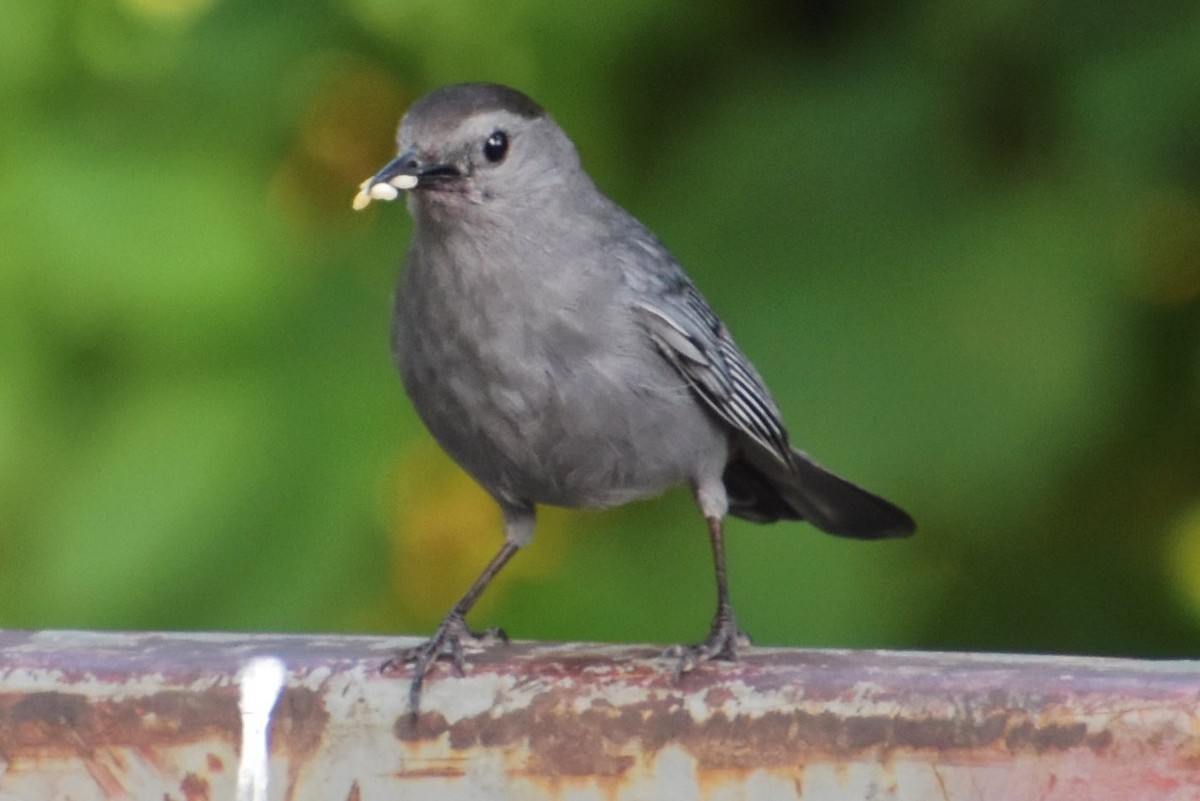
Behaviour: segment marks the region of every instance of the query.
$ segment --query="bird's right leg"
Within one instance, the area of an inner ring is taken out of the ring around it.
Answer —
[[[380,667],[384,673],[393,673],[408,665],[413,665],[413,673],[409,693],[410,713],[414,719],[419,715],[420,697],[426,674],[438,660],[449,659],[457,675],[463,675],[465,668],[465,654],[467,650],[477,650],[508,640],[507,636],[499,627],[473,633],[466,625],[465,617],[483,592],[503,567],[531,538],[533,526],[533,510],[512,510],[505,508],[506,536],[504,544],[469,589],[443,619],[432,636],[421,644],[402,650]]]

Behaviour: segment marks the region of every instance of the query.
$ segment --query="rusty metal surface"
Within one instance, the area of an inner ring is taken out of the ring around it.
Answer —
[[[475,657],[465,679],[439,667],[427,686],[420,720],[413,722],[406,707],[407,680],[381,676],[376,668],[403,641],[395,638],[153,633],[0,632],[0,801],[35,799],[237,799],[243,739],[251,740],[246,665],[253,657],[270,656],[282,661],[283,692],[264,696],[262,725],[270,736],[265,798],[293,801],[375,801],[379,799],[564,799],[625,801],[691,799],[1002,799],[1101,800],[1200,798],[1200,662],[1157,662],[1059,657],[754,649],[737,665],[704,666],[678,683],[654,647],[516,644]]]

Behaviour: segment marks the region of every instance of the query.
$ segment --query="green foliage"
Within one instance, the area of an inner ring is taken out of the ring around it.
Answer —
[[[1200,644],[1200,54],[1200,16],[1193,2],[1165,0],[1130,16],[1116,0],[889,4],[620,2],[589,5],[526,0],[502,8],[470,0],[236,3],[230,0],[15,0],[0,36],[0,530],[0,626],[412,631],[431,627],[442,602],[405,592],[444,574],[452,599],[500,543],[486,499],[434,455],[401,392],[387,353],[389,298],[410,225],[399,205],[351,213],[354,188],[390,155],[394,125],[409,102],[444,82],[484,79],[516,84],[546,105],[574,138],[598,183],[656,230],[687,266],[773,387],[798,443],[828,465],[907,506],[922,527],[912,541],[867,545],[822,537],[803,526],[730,525],[731,587],[742,622],[762,643],[1194,655]],[[711,566],[702,523],[683,492],[607,513],[551,514],[474,622],[502,622],[515,637],[674,641],[697,639],[712,609]]]

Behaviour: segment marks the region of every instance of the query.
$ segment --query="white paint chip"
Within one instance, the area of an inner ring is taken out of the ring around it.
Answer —
[[[238,772],[237,801],[267,801],[269,766],[268,736],[271,715],[285,682],[286,670],[282,661],[274,657],[260,657],[252,660],[245,665],[237,678],[240,690],[239,705],[242,721],[241,753]]]

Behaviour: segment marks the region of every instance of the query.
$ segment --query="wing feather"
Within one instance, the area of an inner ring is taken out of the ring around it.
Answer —
[[[738,433],[756,443],[785,465],[791,464],[791,451],[779,411],[758,374],[734,342],[725,326],[715,315],[699,292],[688,282],[679,284],[673,291],[639,299],[635,307],[650,337],[660,352],[677,370],[712,411]]]

